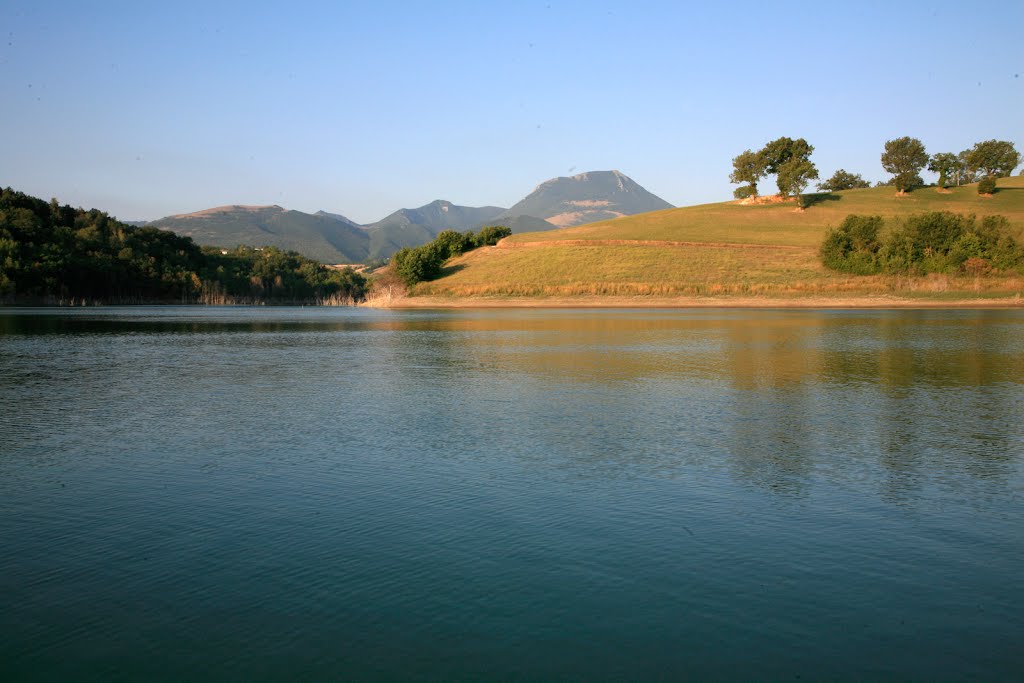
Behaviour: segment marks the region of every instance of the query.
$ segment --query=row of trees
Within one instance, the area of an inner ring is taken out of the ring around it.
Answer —
[[[449,259],[481,246],[492,246],[505,237],[511,235],[511,230],[504,226],[486,226],[476,233],[469,231],[462,233],[452,230],[441,231],[433,241],[421,246],[413,248],[408,247],[401,249],[392,256],[391,262],[396,273],[406,285],[411,286],[419,282],[432,280],[438,278],[445,262]]]
[[[1019,245],[1011,234],[1009,222],[1003,216],[987,216],[978,221],[975,217],[947,212],[931,212],[908,216],[887,231],[883,217],[850,214],[839,227],[829,231],[821,247],[820,253],[824,265],[835,270],[863,275],[881,273],[922,274],[933,272],[948,273],[984,274],[995,271],[1015,270],[1024,272],[1024,245]]]
[[[810,156],[814,149],[804,138],[795,139],[782,137],[768,143],[761,149],[755,152],[748,149],[733,159],[734,172],[729,176],[732,183],[747,183],[734,191],[734,197],[741,199],[758,196],[757,184],[768,175],[775,175],[780,195],[784,197],[795,196],[802,207],[802,194],[809,182],[819,177],[817,168],[810,160]]]
[[[990,193],[994,190],[996,178],[1009,176],[1022,160],[1011,141],[992,140],[976,143],[971,149],[956,153],[945,152],[929,156],[924,145],[919,139],[906,136],[887,141],[881,156],[882,168],[894,177],[882,185],[893,185],[900,195],[923,183],[920,174],[924,168],[939,175],[938,187],[980,182],[979,192]],[[802,206],[802,193],[809,180],[818,179],[818,173],[809,157],[814,148],[801,138],[794,140],[784,137],[773,141],[757,152],[746,150],[733,159],[733,171],[730,175],[730,183],[746,183],[734,191],[734,196],[740,199],[757,196],[757,184],[767,175],[775,174],[780,194],[784,197],[795,195]],[[832,177],[818,185],[820,190],[835,191],[870,187],[870,183],[858,175],[839,169]]]
[[[100,211],[81,209],[42,200],[8,188],[0,190],[0,300],[85,300],[109,302],[141,301],[196,302],[268,301],[311,302],[335,297],[361,299],[366,289],[365,277],[350,270],[333,270],[293,252],[287,252],[271,247],[259,249],[240,247],[231,251],[196,245],[191,238],[148,227],[137,228],[119,222]]]

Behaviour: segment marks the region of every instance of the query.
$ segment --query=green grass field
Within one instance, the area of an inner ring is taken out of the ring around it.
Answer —
[[[516,234],[499,247],[476,250],[449,262],[441,279],[415,286],[413,295],[473,297],[534,296],[603,296],[862,295],[895,294],[909,296],[1016,296],[1024,287],[1021,276],[975,278],[943,276],[913,278],[890,276],[861,277],[835,273],[822,267],[816,251],[827,230],[852,213],[877,214],[890,218],[918,212],[945,210],[982,215],[1005,215],[1020,238],[1024,236],[1024,177],[1000,179],[998,192],[991,198],[980,197],[974,184],[940,193],[933,188],[922,188],[899,198],[890,187],[811,195],[809,208],[798,212],[793,203],[743,205],[733,202],[702,205],[648,213],[554,231]]]
[[[527,242],[565,240],[666,240],[812,246],[819,245],[829,225],[838,225],[848,214],[855,213],[892,217],[928,211],[949,211],[979,215],[1002,214],[1019,230],[1024,228],[1024,178],[1018,176],[999,180],[999,192],[990,198],[978,196],[975,185],[949,189],[949,194],[941,194],[934,188],[922,188],[898,198],[891,187],[873,188],[832,193],[808,195],[810,206],[803,212],[796,211],[793,203],[762,205],[741,205],[734,202],[700,205],[636,215],[543,233],[522,233],[509,238],[513,242]]]

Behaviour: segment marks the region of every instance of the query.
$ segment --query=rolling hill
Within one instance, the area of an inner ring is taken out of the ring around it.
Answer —
[[[146,224],[190,237],[199,244],[231,248],[239,245],[258,246],[273,246],[298,252],[307,257],[327,263],[352,263],[364,260],[368,251],[370,238],[366,231],[343,217],[321,213],[315,215],[285,209],[279,206],[253,206],[229,205],[192,213],[170,216]]]
[[[872,214],[891,218],[926,211],[950,211],[981,216],[995,214],[1006,216],[1020,237],[1024,238],[1024,177],[1001,178],[998,191],[992,198],[979,197],[975,185],[952,189],[947,195],[925,187],[898,198],[889,186],[809,196],[810,208],[797,212],[793,203],[754,205],[729,202],[672,209],[602,221],[554,231],[516,234],[494,247],[472,251],[450,262],[442,279],[417,285],[412,293],[427,296],[616,296],[793,295],[884,294],[901,287],[914,296],[942,296],[958,287],[987,287],[1005,295],[1024,291],[1024,279],[1018,276],[966,283],[943,277],[898,280],[893,276],[851,276],[826,270],[820,263],[817,250],[829,226],[838,225],[849,213]]]

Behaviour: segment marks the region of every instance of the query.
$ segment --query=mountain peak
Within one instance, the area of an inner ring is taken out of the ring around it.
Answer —
[[[173,218],[178,219],[205,218],[215,216],[219,214],[242,213],[257,213],[267,211],[284,211],[283,207],[276,205],[245,205],[234,204],[215,207],[190,213],[173,215],[167,218]]]
[[[527,215],[543,218],[559,227],[563,227],[650,211],[672,208],[670,204],[646,190],[629,177],[617,170],[584,172],[570,177],[558,177],[550,179],[537,186],[533,193],[511,208],[505,215]]]

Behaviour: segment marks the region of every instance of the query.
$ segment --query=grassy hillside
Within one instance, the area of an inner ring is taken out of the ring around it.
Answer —
[[[1006,216],[1015,226],[1024,227],[1024,178],[1018,176],[999,180],[1000,191],[990,198],[978,196],[975,185],[949,189],[949,194],[940,194],[933,188],[922,188],[898,198],[891,187],[874,188],[809,195],[810,208],[802,212],[796,211],[793,204],[744,205],[734,202],[700,205],[641,214],[544,233],[514,235],[510,240],[514,242],[565,240],[660,240],[818,246],[828,226],[838,224],[850,213],[879,215],[890,217],[930,211],[949,211],[981,215],[1000,214]]]
[[[641,295],[679,296],[730,295],[880,294],[891,293],[913,296],[951,296],[957,293],[1015,295],[1024,290],[1022,278],[1016,276],[975,279],[936,276],[917,278],[886,276],[857,277],[828,271],[820,263],[817,250],[829,226],[837,225],[850,213],[878,214],[889,217],[936,210],[1007,216],[1019,236],[1024,237],[1024,177],[999,180],[999,191],[991,198],[979,197],[973,184],[941,194],[933,188],[919,189],[905,197],[895,197],[892,188],[874,188],[811,196],[811,206],[801,213],[791,204],[743,205],[733,202],[671,209],[553,231],[513,235],[497,247],[474,251],[450,262],[442,279],[417,285],[413,294],[444,296],[524,296]]]

